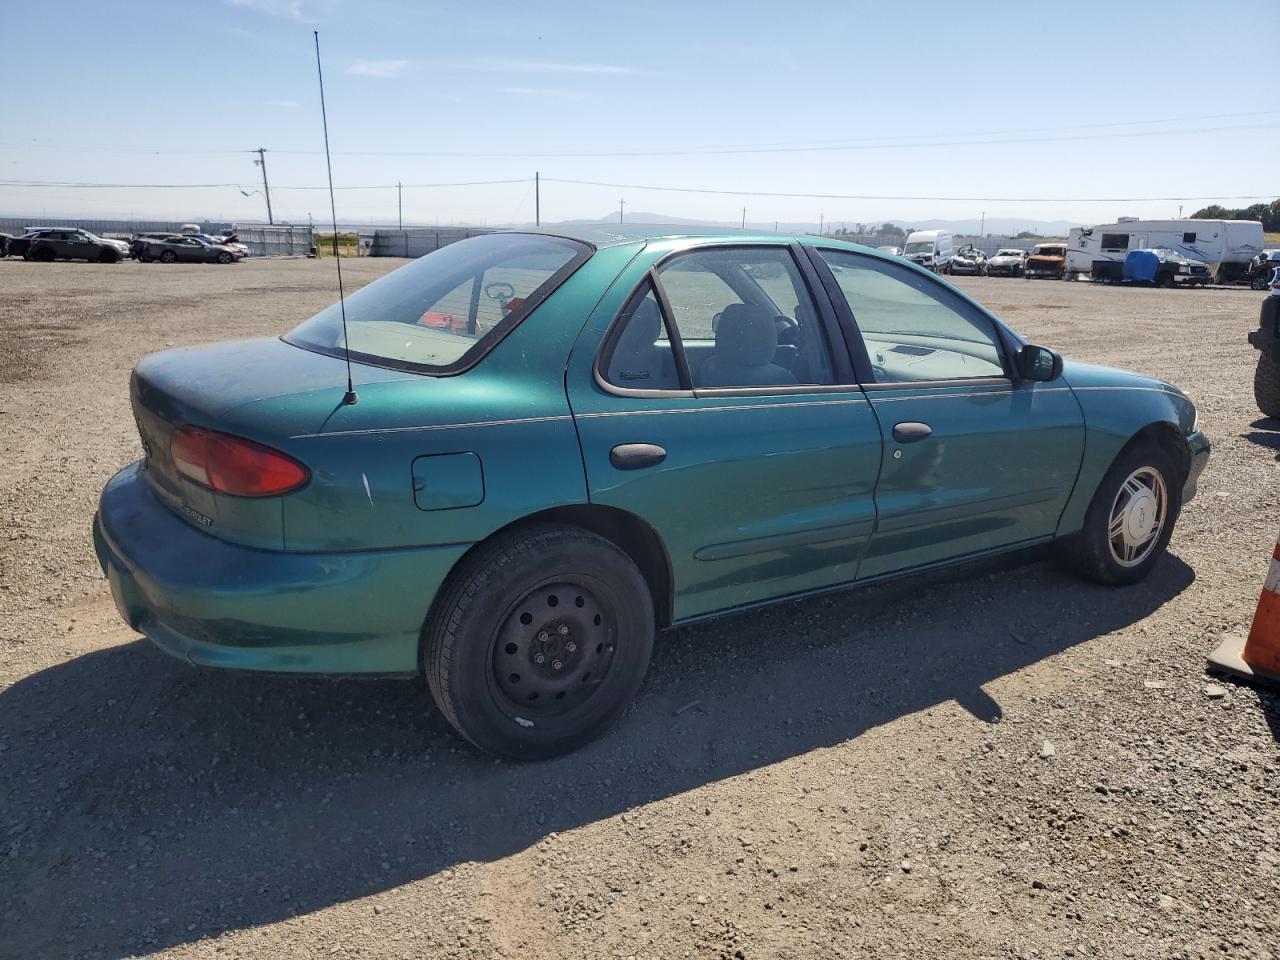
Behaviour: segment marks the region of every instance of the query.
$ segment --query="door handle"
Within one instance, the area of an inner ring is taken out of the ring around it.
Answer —
[[[909,443],[928,438],[932,433],[932,428],[927,424],[920,422],[902,422],[895,425],[892,430],[893,438],[900,443]]]
[[[657,465],[664,461],[666,456],[666,450],[659,445],[648,443],[628,443],[616,445],[612,448],[609,455],[610,463],[619,470],[632,470]]]

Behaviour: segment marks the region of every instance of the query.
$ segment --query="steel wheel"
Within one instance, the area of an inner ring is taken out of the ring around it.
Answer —
[[[499,630],[493,653],[493,678],[496,693],[514,710],[544,719],[567,713],[589,699],[599,688],[612,666],[616,647],[615,612],[584,583],[556,582],[529,591],[511,610]]]
[[[1113,559],[1122,567],[1136,567],[1144,561],[1158,542],[1168,515],[1168,495],[1164,479],[1160,472],[1152,467],[1144,466],[1132,472],[1121,485],[1113,501],[1109,515],[1108,540]]]

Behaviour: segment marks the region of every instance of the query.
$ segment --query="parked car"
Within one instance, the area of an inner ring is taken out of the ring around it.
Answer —
[[[1025,279],[1044,278],[1060,280],[1064,277],[1067,252],[1066,244],[1058,242],[1036,244],[1026,259],[1023,272]]]
[[[1174,386],[1132,373],[1064,360],[1051,349],[1028,343],[973,299],[918,266],[831,238],[740,234],[691,236],[613,225],[568,233],[497,233],[450,244],[374,282],[281,336],[181,348],[145,357],[132,374],[130,394],[145,456],[107,482],[92,526],[97,553],[123,618],[165,650],[195,665],[294,673],[423,675],[444,715],[473,744],[502,756],[525,759],[561,754],[595,738],[618,717],[641,685],[658,628],[1036,544],[1054,543],[1078,572],[1108,585],[1135,584],[1156,566],[1209,454],[1192,402]]]
[[[13,235],[5,233],[0,233],[0,259],[9,255],[9,243],[17,238]]]
[[[950,261],[949,273],[959,275],[986,275],[988,261],[985,253],[972,244],[968,244],[958,250]]]
[[[1000,248],[993,257],[987,261],[987,276],[1003,276],[1016,277],[1021,276],[1025,268],[1027,257],[1027,251],[1019,248]]]
[[[143,248],[149,243],[155,241],[168,240],[182,235],[170,232],[147,232],[134,235],[129,247],[129,256],[136,260],[141,260]]]
[[[23,255],[26,259],[47,262],[58,260],[84,260],[93,262],[114,263],[122,259],[127,251],[127,246],[118,241],[101,238],[86,231],[73,229],[53,229],[39,232],[32,236]]]
[[[1246,268],[1245,277],[1251,289],[1258,290],[1268,289],[1274,270],[1280,267],[1280,249],[1267,248],[1262,251],[1250,261]]]
[[[168,238],[147,240],[143,242],[139,257],[144,262],[160,261],[164,263],[183,262],[213,262],[227,264],[238,261],[244,256],[240,251],[224,245],[211,243],[192,236],[176,236]]]
[[[54,229],[46,227],[26,227],[21,235],[10,238],[6,245],[6,256],[25,256],[32,240],[39,234]]]
[[[1122,261],[1095,261],[1090,274],[1091,281],[1109,283],[1123,283],[1166,287],[1181,286],[1206,286],[1212,279],[1209,264],[1192,260],[1174,251],[1161,248],[1130,250]]]

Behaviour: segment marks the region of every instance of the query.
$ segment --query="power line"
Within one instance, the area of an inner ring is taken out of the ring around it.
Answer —
[[[820,193],[805,193],[741,190],[731,190],[620,183],[544,177],[542,181],[601,187],[731,196],[815,199],[917,201],[996,202],[1010,202],[1137,203],[1206,200],[1212,201],[1231,200],[1268,200],[1280,196],[1280,192],[1250,195],[1212,196],[1100,198],[1078,197],[966,197],[866,195]]]
[[[872,136],[859,138],[688,146],[667,149],[637,148],[605,151],[589,150],[481,152],[457,151],[407,151],[361,150],[336,152],[346,156],[415,157],[582,157],[673,156],[679,155],[864,150],[919,147],[1051,142],[1155,136],[1240,130],[1274,129],[1278,124],[1256,124],[1170,130],[1143,130],[1120,133],[1079,134],[1074,136],[1020,138],[1023,134],[1087,130],[1112,130],[1125,127],[1271,116],[1280,115],[1280,110],[1267,110],[1065,125],[962,132]],[[33,140],[0,140],[0,148],[54,149],[165,155],[257,153],[257,150],[143,148],[135,146],[101,144],[79,141],[41,141]],[[272,149],[274,153],[303,156],[321,154],[314,150]],[[972,139],[1014,135],[1015,139]]]
[[[191,184],[171,183],[120,183],[19,180],[0,180],[0,187],[40,187],[110,189],[220,189],[227,188],[242,189],[239,183],[195,183]],[[533,178],[522,178],[435,183],[401,184],[394,183],[373,185],[336,186],[336,190],[394,190],[398,187],[420,189],[509,184],[532,182]],[[277,192],[284,190],[328,190],[326,186],[297,185],[293,186],[276,186],[271,189]]]

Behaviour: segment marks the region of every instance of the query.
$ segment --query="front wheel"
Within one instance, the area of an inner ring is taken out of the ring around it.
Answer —
[[[1127,449],[1116,459],[1098,487],[1087,511],[1082,530],[1063,544],[1064,558],[1080,575],[1107,585],[1129,585],[1144,579],[1164,553],[1180,511],[1181,490],[1178,472],[1169,453],[1155,444],[1145,443]]]
[[[508,535],[476,550],[449,579],[424,628],[421,667],[437,705],[456,730],[482,750],[510,759],[527,760],[546,758],[570,752],[600,735],[619,717],[643,681],[652,650],[654,630],[653,605],[644,577],[629,556],[607,540],[578,528],[546,526]]]
[[[232,255],[225,251],[223,251],[218,253],[217,262],[220,264],[228,264],[232,262]]]
[[[162,252],[159,258],[161,262],[168,264],[174,263],[177,259],[176,253],[170,250],[167,250]]]

